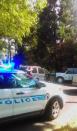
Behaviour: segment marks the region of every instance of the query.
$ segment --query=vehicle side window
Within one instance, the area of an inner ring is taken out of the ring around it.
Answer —
[[[5,74],[1,74],[3,75],[0,75],[0,89],[8,89],[12,88],[14,81],[11,81],[14,79],[10,76],[12,75]]]
[[[73,71],[71,70],[69,70],[65,73],[68,74],[73,74]]]
[[[0,74],[0,89],[2,89],[3,88],[4,78],[2,74]]]
[[[75,69],[74,72],[74,74],[77,74],[77,69]]]
[[[37,88],[39,85],[39,88],[45,87],[47,86],[43,83],[36,80],[32,80],[29,84],[29,88]]]
[[[44,74],[44,69],[42,68],[38,68],[39,75],[40,74]]]
[[[23,76],[23,79],[22,76],[18,77],[17,75],[13,75],[14,77],[14,82],[15,80],[13,87],[14,88],[26,88],[27,87],[30,80],[29,78],[25,76],[25,80]]]
[[[37,69],[35,68],[33,68],[32,73],[37,73]]]
[[[44,83],[40,82],[39,83],[40,89],[42,87],[46,87],[46,85]]]
[[[36,81],[34,80],[32,80],[28,83],[30,89],[31,88],[35,88],[36,86]]]
[[[36,83],[35,80],[31,79],[33,80],[28,80],[26,84],[23,83],[19,85],[21,85],[21,88],[35,88],[36,87]]]

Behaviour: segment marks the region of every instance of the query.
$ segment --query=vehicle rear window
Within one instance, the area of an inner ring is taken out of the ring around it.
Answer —
[[[77,69],[74,69],[74,74],[77,74]]]
[[[74,70],[72,69],[68,69],[66,73],[69,74],[73,74],[74,72]]]

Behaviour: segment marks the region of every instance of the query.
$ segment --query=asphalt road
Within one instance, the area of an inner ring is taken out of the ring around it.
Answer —
[[[52,121],[45,121],[43,118],[39,117],[35,117],[22,120],[18,121],[20,120],[16,120],[12,122],[8,122],[1,125],[0,126],[0,131],[52,131],[59,126],[63,126],[71,122],[71,120],[76,118],[77,116],[77,87],[62,86],[62,88],[67,97],[67,99],[64,107],[59,116],[56,120]]]

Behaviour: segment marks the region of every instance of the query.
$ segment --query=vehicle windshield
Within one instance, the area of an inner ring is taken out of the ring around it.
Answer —
[[[28,78],[30,77],[23,73],[0,73],[0,84],[1,88],[6,88],[4,87],[11,88],[18,88],[23,87],[21,88],[28,87],[35,87],[36,83],[36,81],[34,79],[30,78]]]
[[[26,74],[20,73],[21,74],[17,73],[16,74],[12,74],[12,75],[16,81],[16,84],[19,86],[26,87],[30,87],[35,85],[35,80],[31,78],[30,79],[27,75],[26,77]]]

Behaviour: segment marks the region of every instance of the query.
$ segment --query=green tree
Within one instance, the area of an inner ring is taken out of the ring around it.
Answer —
[[[68,41],[67,42],[71,40],[75,42],[76,38],[77,30],[77,8],[75,6],[77,2],[75,1],[77,0],[72,1],[74,0],[67,0],[69,1],[65,0],[61,0],[60,8],[61,8],[59,16],[60,16],[59,19],[60,17],[59,22],[59,30],[58,31],[60,32],[58,32],[61,39],[63,39],[64,42]]]
[[[44,66],[48,67],[47,66],[52,64],[52,60],[50,59],[51,55],[52,46],[56,44],[57,36],[57,22],[58,16],[55,9],[56,9],[56,1],[51,3],[53,4],[51,5],[52,4],[47,4],[47,6],[40,12],[39,17],[39,21],[37,27],[37,36],[38,40],[37,49],[35,49],[34,53],[37,59],[36,58],[36,63],[40,64],[40,65]]]
[[[39,22],[37,27],[38,42],[37,49],[32,51],[34,53],[36,57],[35,61],[39,64],[45,66],[49,68],[49,66],[58,70],[60,70],[64,67],[70,67],[77,66],[77,60],[76,62],[77,54],[77,49],[76,51],[77,45],[76,47],[77,39],[76,37],[77,33],[77,10],[75,5],[77,5],[77,4],[76,0],[75,1],[71,0],[61,0],[61,2],[58,6],[58,8],[57,8],[56,3],[57,1],[52,0],[48,0],[48,6],[44,8],[42,12],[40,12],[39,17]],[[57,44],[56,45],[56,40],[60,40],[61,41]],[[57,13],[56,11],[57,10]]]
[[[0,36],[4,37],[5,36],[13,38],[19,42],[20,43],[22,42],[22,38],[26,33],[27,37],[30,33],[30,28],[35,24],[37,15],[33,12],[29,5],[29,1],[27,0],[10,0],[12,1],[8,0],[0,0]]]
[[[32,27],[31,25],[29,29],[30,31],[29,36],[25,31],[25,35],[23,35],[22,39],[23,39],[22,43],[23,43],[21,46],[21,47],[19,47],[19,51],[17,52],[21,52],[20,49],[21,48],[22,49],[22,57],[23,55],[22,59],[24,59],[23,61],[23,63],[26,63],[26,59],[23,58],[25,58],[26,54],[27,55],[30,57],[27,59],[31,60],[32,59],[33,64],[35,61],[35,55],[32,55],[35,53],[33,53],[35,49],[37,46],[38,41],[37,36],[37,29],[38,19],[39,21],[38,16],[41,11],[42,13],[43,8],[47,5],[47,1],[46,0],[40,1],[42,0],[35,0],[37,1],[33,0],[29,0],[28,3],[28,8],[29,6],[31,13],[34,15],[32,16],[34,21],[32,25]],[[30,20],[31,23],[31,16],[29,20]],[[30,63],[31,65],[31,62]]]
[[[40,12],[44,11],[43,10],[47,5],[47,0],[42,0],[44,1],[38,0],[34,1],[36,0],[31,0],[30,4],[32,4],[30,6],[35,15],[34,16],[35,19],[36,18],[36,20],[35,24],[31,27],[30,28],[30,34],[28,35],[27,36],[25,32],[25,36],[23,38],[23,43],[27,45],[28,45],[29,49],[28,47],[29,50],[33,48],[36,48],[38,42],[37,37],[37,26],[39,23],[39,16]],[[35,16],[36,16],[36,17],[35,17]]]
[[[25,49],[22,50],[25,50],[26,48],[26,53],[28,54],[29,58],[28,59],[30,60],[30,64],[34,64],[35,61],[36,63],[35,52],[35,51],[37,47],[38,43],[37,30],[39,23],[39,15],[47,5],[47,0],[42,0],[44,1],[38,0],[34,1],[36,0],[31,0],[31,4],[30,2],[31,6],[29,6],[33,8],[31,8],[34,13],[36,17],[36,22],[30,29],[30,34],[28,35],[25,34],[24,38],[23,36],[23,46],[25,46]]]
[[[7,47],[7,45],[4,41],[0,40],[0,50],[2,50],[2,49]]]

